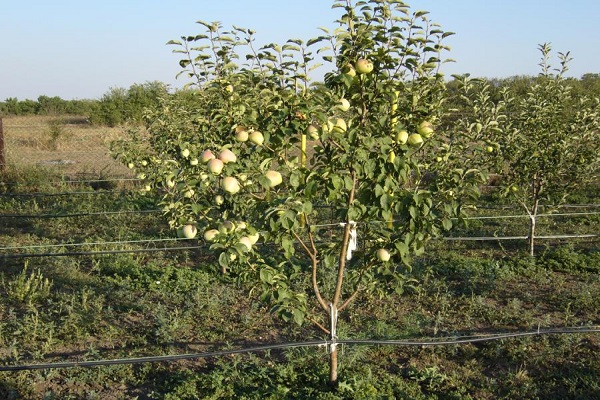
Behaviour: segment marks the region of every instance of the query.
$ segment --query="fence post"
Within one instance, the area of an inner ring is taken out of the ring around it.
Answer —
[[[4,142],[3,121],[1,117],[0,118],[0,171],[3,171],[5,167],[5,157]]]

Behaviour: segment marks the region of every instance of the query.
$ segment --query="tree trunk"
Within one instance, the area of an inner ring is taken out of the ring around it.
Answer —
[[[535,254],[534,246],[535,248],[535,237],[536,219],[536,215],[531,215],[530,218],[529,236],[528,237],[529,253],[532,258]]]
[[[529,246],[529,253],[532,258],[535,254],[535,234],[536,222],[539,206],[539,198],[542,188],[542,182],[536,173],[534,177],[532,184],[532,207],[529,213],[530,221],[528,242]]]
[[[333,388],[337,387],[338,381],[338,352],[337,345],[330,353],[330,363],[329,382],[329,386]]]

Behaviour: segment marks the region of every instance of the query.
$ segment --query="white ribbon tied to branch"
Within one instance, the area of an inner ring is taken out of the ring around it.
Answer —
[[[352,254],[358,247],[357,231],[356,226],[357,225],[355,221],[349,221],[350,227],[350,234],[346,255],[346,260],[351,260],[352,258]],[[342,222],[341,226],[345,226],[347,224]]]

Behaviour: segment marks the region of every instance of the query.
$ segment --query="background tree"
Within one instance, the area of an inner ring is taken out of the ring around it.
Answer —
[[[581,188],[598,177],[600,147],[598,139],[600,116],[600,98],[583,95],[574,96],[570,82],[563,77],[568,68],[569,54],[558,53],[560,67],[554,70],[549,63],[551,48],[547,43],[539,46],[542,55],[540,75],[524,94],[516,93],[513,85],[503,89],[501,102],[505,109],[501,131],[490,129],[488,139],[497,144],[494,158],[496,171],[502,175],[505,195],[517,202],[529,214],[529,253],[534,255],[536,221],[541,203],[557,206],[564,203],[574,188]]]

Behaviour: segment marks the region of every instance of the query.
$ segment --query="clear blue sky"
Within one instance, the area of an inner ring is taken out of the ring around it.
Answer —
[[[236,25],[257,30],[257,43],[283,42],[290,37],[306,39],[319,35],[318,26],[333,27],[340,10],[331,10],[330,0],[38,0],[18,1],[2,0],[0,30],[0,98],[37,99],[38,95],[59,96],[64,99],[99,98],[112,87],[128,88],[131,84],[158,80],[179,88],[184,81],[174,80],[179,71],[178,58],[165,43],[180,36],[202,33],[197,20],[220,21],[226,26]],[[457,33],[446,42],[453,48],[447,55],[458,62],[446,66],[446,75],[469,72],[474,76],[503,77],[523,74],[534,75],[538,73],[539,52],[536,45],[549,41],[555,51],[570,51],[573,58],[568,76],[580,77],[583,73],[600,73],[600,3],[596,0],[406,0],[413,10],[420,9],[430,11],[430,18],[441,25],[444,30]]]

